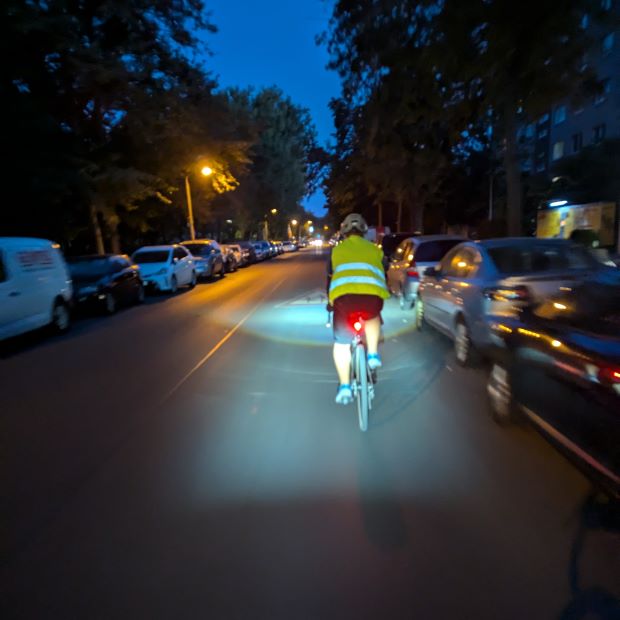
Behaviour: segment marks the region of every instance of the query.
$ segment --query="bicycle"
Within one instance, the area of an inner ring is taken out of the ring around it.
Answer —
[[[376,372],[370,369],[367,362],[367,352],[364,334],[364,319],[360,316],[353,316],[351,322],[354,332],[351,344],[351,377],[350,384],[353,395],[357,402],[357,407],[360,430],[364,433],[368,428],[368,422],[369,412],[372,408],[372,401],[374,398],[374,386],[376,382]],[[328,318],[327,327],[331,326],[331,313],[328,313]]]

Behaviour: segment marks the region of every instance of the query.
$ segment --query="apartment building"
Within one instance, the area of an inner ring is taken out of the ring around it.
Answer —
[[[542,132],[547,131],[546,141],[534,154],[535,172],[553,172],[554,164],[565,157],[577,154],[584,147],[597,144],[606,139],[620,138],[620,28],[607,27],[590,24],[589,16],[585,15],[583,24],[584,28],[590,28],[594,44],[584,61],[594,67],[603,85],[603,92],[575,108],[568,102],[561,102],[539,121],[535,127]],[[602,9],[615,12],[620,19],[620,0],[601,0]],[[547,148],[546,161],[542,152]]]

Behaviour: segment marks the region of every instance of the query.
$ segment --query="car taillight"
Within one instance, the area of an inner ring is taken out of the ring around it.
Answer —
[[[407,278],[408,277],[415,278],[419,278],[420,276],[419,272],[415,263],[416,262],[413,262],[406,271]]]
[[[512,302],[517,301],[528,302],[532,301],[532,296],[527,286],[516,286],[514,287],[495,287],[484,289],[484,295],[485,297],[494,301],[506,302],[507,301]]]
[[[600,383],[615,385],[620,385],[620,367],[607,366],[603,366],[598,368],[597,376]]]
[[[362,328],[362,323],[359,321],[355,321],[353,325],[354,329],[356,332],[360,332]]]

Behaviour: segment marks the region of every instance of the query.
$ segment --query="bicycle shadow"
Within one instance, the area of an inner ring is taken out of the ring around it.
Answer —
[[[588,539],[589,534],[605,532],[614,535],[620,534],[620,502],[593,492],[588,495],[580,509],[579,526],[571,550],[569,568],[569,580],[572,597],[568,604],[559,615],[558,620],[620,620],[620,601],[615,595],[601,587],[588,587],[584,588],[582,584],[583,578],[580,565]]]
[[[364,530],[369,540],[376,546],[385,551],[393,551],[407,547],[408,543],[407,527],[404,513],[400,502],[394,500],[398,494],[386,461],[383,456],[381,448],[367,432],[359,435],[357,452],[358,464],[358,481],[360,508]]]

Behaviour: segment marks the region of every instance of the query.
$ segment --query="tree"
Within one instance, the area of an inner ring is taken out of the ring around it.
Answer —
[[[508,198],[508,228],[513,235],[521,231],[521,176],[517,147],[517,134],[519,123],[538,116],[562,99],[596,87],[595,75],[583,67],[583,58],[590,45],[587,33],[581,26],[584,12],[599,20],[603,15],[600,3],[594,0],[567,0],[560,9],[555,0],[475,0],[465,3],[459,0],[432,1],[394,0],[341,0],[335,4],[329,34],[324,37],[331,55],[331,67],[339,72],[343,85],[343,100],[356,107],[363,105],[392,80],[402,82],[405,93],[414,93],[399,115],[385,118],[393,127],[401,120],[408,126],[418,118],[426,119],[435,132],[440,115],[440,130],[449,139],[449,148],[457,148],[458,142],[476,140],[472,133],[490,109],[499,122],[498,129],[503,148]],[[428,148],[448,154],[440,133],[434,135]]]

